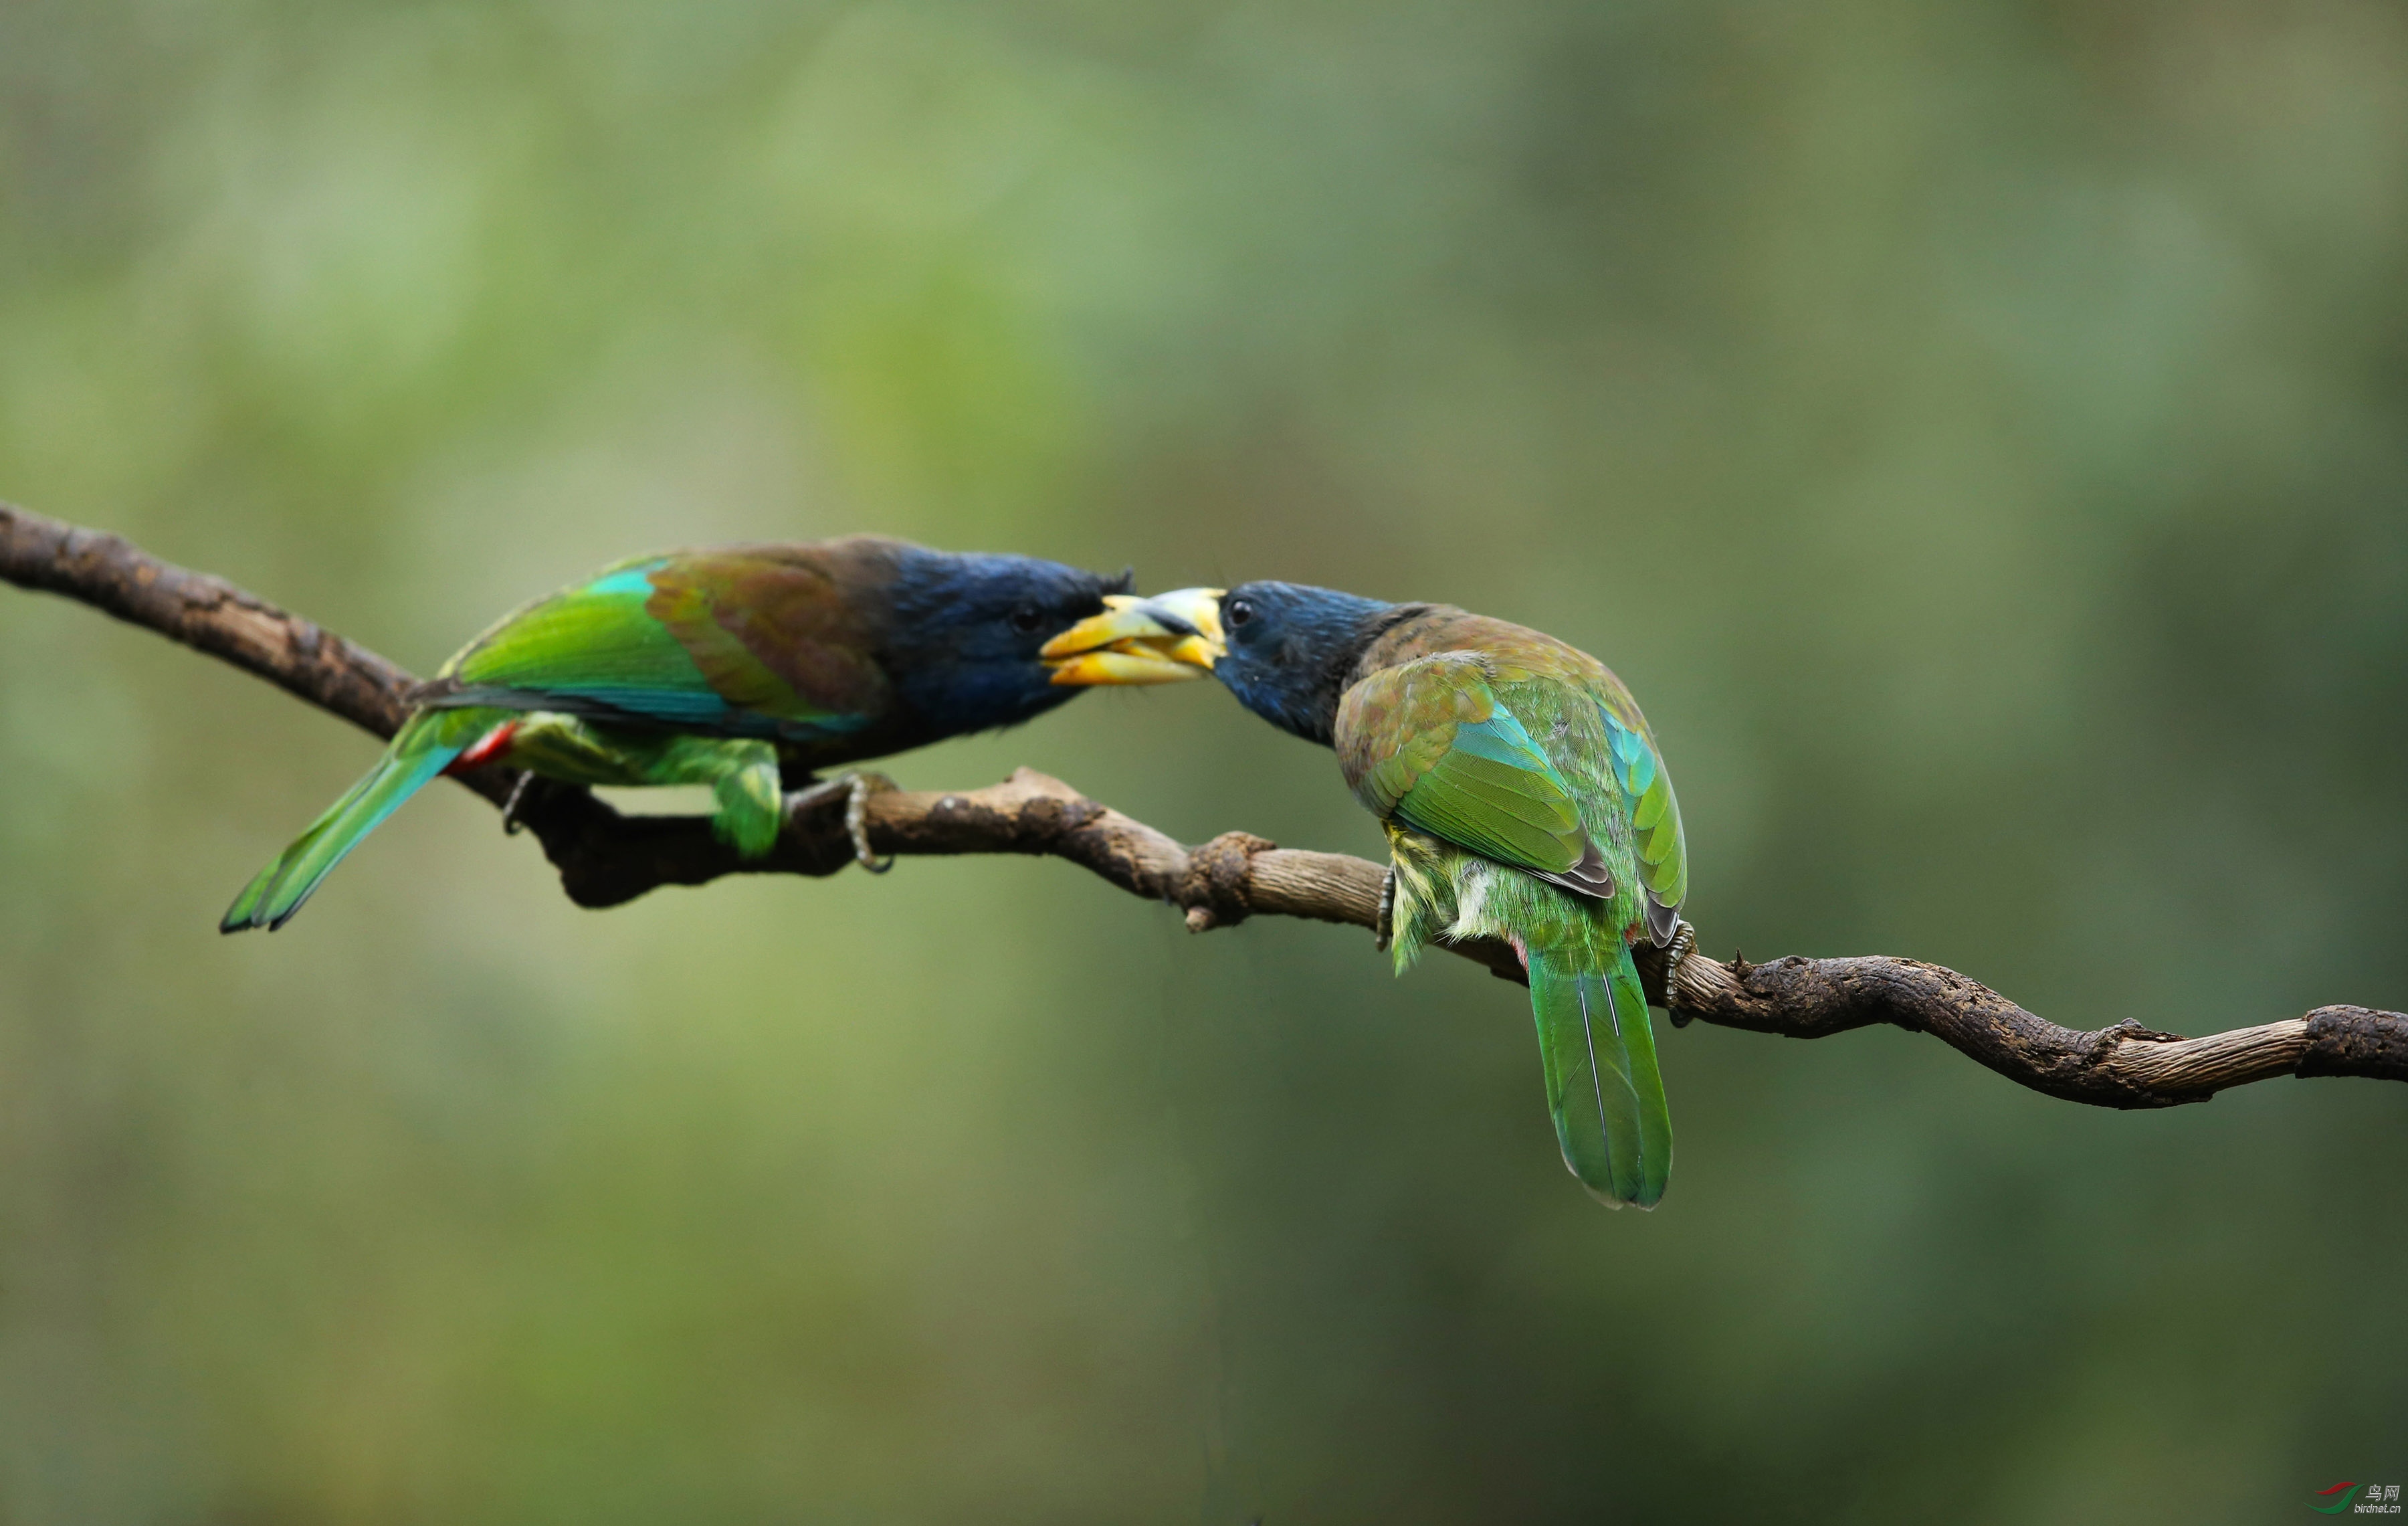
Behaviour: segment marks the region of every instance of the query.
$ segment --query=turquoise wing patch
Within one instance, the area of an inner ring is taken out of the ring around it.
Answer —
[[[1633,845],[1641,880],[1656,903],[1666,908],[1678,907],[1686,897],[1685,852],[1676,799],[1650,739],[1641,731],[1627,725],[1608,707],[1600,703],[1614,770],[1629,809]]]

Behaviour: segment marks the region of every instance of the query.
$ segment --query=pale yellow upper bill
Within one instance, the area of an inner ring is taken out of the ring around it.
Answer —
[[[1058,685],[1153,684],[1181,682],[1207,676],[1221,654],[1216,612],[1193,597],[1184,597],[1180,606],[1167,607],[1136,596],[1108,595],[1105,612],[1083,620],[1047,642],[1039,654],[1053,669],[1052,683]],[[1154,617],[1156,609],[1209,634],[1179,630]],[[1218,591],[1188,590],[1182,597],[1210,593],[1217,600]]]

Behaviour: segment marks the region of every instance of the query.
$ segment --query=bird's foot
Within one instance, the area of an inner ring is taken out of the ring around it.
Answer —
[[[518,816],[518,812],[537,776],[532,770],[520,772],[502,808],[502,826],[507,835],[516,835],[525,829],[526,824]]]
[[[846,799],[845,824],[857,863],[868,873],[882,874],[893,867],[894,858],[880,859],[873,851],[867,837],[867,803],[872,794],[896,791],[898,786],[883,774],[849,770],[833,780],[816,784],[789,797],[786,803],[788,821],[796,821],[805,812],[840,795]]]
[[[874,793],[896,791],[898,787],[891,779],[880,773],[856,771],[844,774],[839,780],[848,786],[848,799],[845,817],[848,833],[854,848],[856,861],[868,872],[882,875],[894,866],[894,857],[880,860],[871,848],[867,835],[867,806],[869,797]]]
[[[1383,886],[1375,926],[1376,949],[1385,953],[1392,946],[1394,935],[1394,922],[1397,890],[1397,874],[1392,866],[1383,875]]]
[[[1666,989],[1670,992],[1680,966],[1696,950],[1697,937],[1694,927],[1684,920],[1677,920],[1673,938],[1666,948],[1664,968]]]

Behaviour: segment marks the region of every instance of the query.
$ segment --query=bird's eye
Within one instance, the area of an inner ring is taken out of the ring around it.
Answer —
[[[1031,634],[1038,630],[1042,623],[1042,614],[1033,604],[1023,603],[1013,609],[1009,617],[1012,628],[1022,634]]]
[[[1241,598],[1230,601],[1224,612],[1224,617],[1227,626],[1233,628],[1245,626],[1253,620],[1255,612],[1250,601]]]

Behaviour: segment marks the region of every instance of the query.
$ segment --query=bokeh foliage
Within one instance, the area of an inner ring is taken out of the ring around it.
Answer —
[[[1648,705],[1684,792],[1698,924],[1713,951],[1910,954],[1958,966],[2057,1018],[2214,1030],[2338,1001],[2408,1001],[2408,21],[2394,5],[1939,0],[884,5],[20,0],[0,8],[0,495],[226,574],[424,670],[501,609],[611,557],[663,544],[868,529],[1138,569],[1149,587],[1273,574],[1520,617],[1605,655]],[[2408,1475],[2408,1093],[2367,1083],[2272,1083],[2166,1115],[2094,1113],[2024,1093],[1924,1039],[1880,1031],[1808,1044],[1693,1029],[1663,1041],[1683,1154],[1669,1204],[1651,1218],[1594,1208],[1555,1163],[1520,994],[1453,967],[1394,982],[1357,934],[1263,923],[1204,939],[1054,863],[911,861],[883,881],[728,883],[584,914],[480,803],[437,789],[379,835],[286,933],[221,941],[221,903],[371,756],[365,738],[253,683],[64,602],[0,596],[0,1519],[9,1522],[1295,1521],[2263,1521],[2334,1479]],[[978,785],[1029,762],[1191,839],[1240,825],[1297,845],[1376,849],[1330,765],[1201,686],[1089,698],[1036,727],[900,760],[905,783]]]

